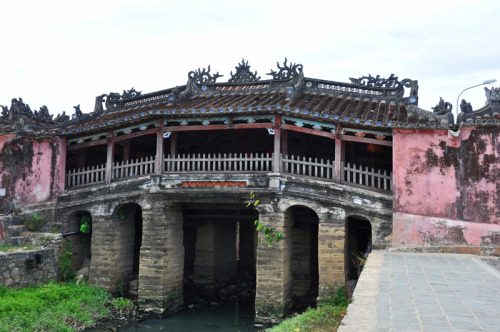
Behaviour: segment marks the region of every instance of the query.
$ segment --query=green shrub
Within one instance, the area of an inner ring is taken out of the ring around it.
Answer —
[[[59,281],[67,281],[71,280],[76,276],[76,272],[72,266],[72,255],[73,255],[71,251],[72,247],[72,241],[65,241],[64,244],[65,249],[59,257],[59,264],[58,268],[59,272]]]
[[[46,224],[46,220],[43,216],[36,214],[32,214],[34,215],[30,218],[22,218],[26,226],[29,231],[35,231],[39,230],[39,228]]]
[[[112,306],[116,309],[121,313],[126,310],[133,308],[133,303],[128,299],[121,297],[119,297],[112,300]]]
[[[315,331],[329,331],[333,332],[337,330],[346,312],[349,301],[346,297],[345,287],[342,286],[338,288],[336,292],[330,296],[324,297],[318,304],[317,309],[309,308],[302,314],[285,320],[281,323],[268,330],[270,332],[281,332],[298,331],[302,332]]]
[[[0,285],[0,295],[2,299],[0,303],[0,331],[72,331],[94,326],[97,319],[109,316],[109,310],[106,306],[111,295],[103,289],[76,284],[72,282],[67,284],[50,283],[42,286],[32,287],[16,290],[11,290]]]

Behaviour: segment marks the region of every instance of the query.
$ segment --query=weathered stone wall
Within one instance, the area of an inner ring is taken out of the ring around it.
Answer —
[[[31,140],[27,138],[16,137],[16,135],[5,135],[0,138],[0,187],[6,188],[6,196],[18,206],[22,206],[55,200],[58,194],[63,192],[64,188],[64,169],[66,154],[64,139],[54,138],[49,139]]]
[[[260,222],[268,227],[272,227],[276,232],[283,232],[283,239],[270,245],[264,240],[257,246],[257,264],[255,305],[256,315],[261,322],[274,322],[279,320],[290,311],[292,305],[293,287],[293,282],[291,270],[292,250],[292,238],[289,231],[291,227],[291,216],[285,216],[284,212],[275,204],[261,204],[259,207],[259,216]]]
[[[446,130],[436,131],[412,130],[394,130],[394,223],[393,246],[486,245],[500,247],[500,144],[498,140],[500,128],[484,128],[464,127],[456,136]]]
[[[150,203],[143,205],[143,235],[140,256],[139,285],[139,303],[143,309],[159,314],[178,311],[183,308],[183,285],[184,263],[183,230],[183,217],[181,205],[167,202],[160,199],[152,199]]]
[[[42,249],[40,250],[23,251],[13,252],[0,252],[0,284],[10,288],[16,289],[43,284],[57,279],[57,258],[55,249]],[[35,263],[34,258],[35,253],[41,255],[43,261],[40,263]],[[33,264],[31,268],[26,264],[26,260],[30,258],[33,259]]]

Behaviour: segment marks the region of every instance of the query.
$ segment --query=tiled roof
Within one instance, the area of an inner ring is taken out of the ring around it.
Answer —
[[[122,127],[130,124],[164,118],[168,119],[187,118],[207,119],[211,117],[231,116],[235,114],[246,116],[257,114],[287,114],[294,117],[343,126],[364,128],[372,130],[389,130],[394,128],[445,129],[453,128],[454,122],[450,104],[442,102],[431,112],[418,108],[418,82],[407,79],[400,81],[392,75],[387,79],[369,76],[358,79],[351,79],[351,83],[334,82],[303,77],[302,65],[289,64],[285,62],[283,66],[278,65],[279,71],[271,71],[272,80],[263,80],[250,72],[248,64],[244,62],[236,68],[236,73],[225,83],[216,83],[219,74],[210,75],[210,68],[191,72],[186,85],[143,95],[133,89],[122,94],[114,93],[98,96],[94,112],[78,116],[69,121],[55,122],[46,121],[45,125],[32,126],[32,130],[50,132],[54,135],[79,135],[83,132],[94,133],[116,127]],[[477,116],[498,118],[498,113],[483,116],[479,111],[474,113],[475,124]],[[470,123],[471,116],[467,115],[462,122]]]
[[[491,89],[485,88],[487,103],[486,105],[478,110],[473,111],[471,105],[464,100],[462,100],[461,106],[461,111],[458,116],[457,123],[461,126],[479,126],[483,127],[496,126],[500,126],[500,88],[493,88]]]

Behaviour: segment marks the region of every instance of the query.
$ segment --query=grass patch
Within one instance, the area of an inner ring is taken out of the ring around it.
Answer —
[[[95,325],[97,319],[107,317],[110,311],[106,306],[111,296],[105,289],[83,285],[77,285],[74,281],[67,284],[60,284],[53,282],[41,286],[12,290],[0,285],[0,331],[71,331],[80,330],[85,327],[90,327]]]
[[[286,320],[268,330],[268,332],[336,332],[346,312],[349,301],[345,295],[345,287],[340,287],[334,295],[325,298],[320,301],[316,309],[310,308],[300,315],[286,319]]]
[[[1,244],[0,247],[0,252],[11,252],[15,251],[19,249],[28,250],[37,250],[41,249],[41,247],[32,245],[21,246],[17,245],[9,245]]]

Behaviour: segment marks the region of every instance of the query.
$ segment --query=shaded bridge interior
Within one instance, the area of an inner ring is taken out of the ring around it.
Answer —
[[[258,217],[258,212],[248,208],[244,205],[219,204],[215,205],[207,204],[184,204],[183,209],[183,241],[185,253],[184,260],[184,298],[185,304],[201,304],[205,301],[217,301],[221,299],[253,299],[255,292],[257,234],[253,223]]]

